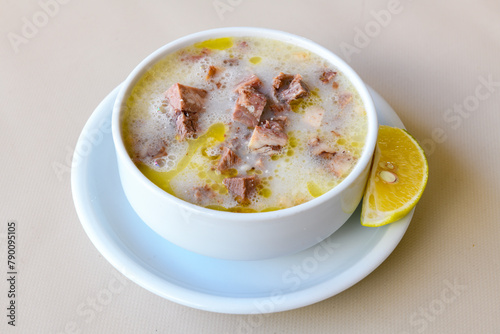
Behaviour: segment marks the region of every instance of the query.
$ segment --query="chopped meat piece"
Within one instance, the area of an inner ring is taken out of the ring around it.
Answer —
[[[193,192],[195,200],[199,203],[205,202],[210,199],[214,199],[215,195],[214,191],[207,185],[205,185],[201,187],[195,187]]]
[[[284,129],[288,123],[288,118],[285,116],[276,116],[272,118],[271,117],[270,121],[273,121],[277,123],[281,126],[282,129]]]
[[[315,138],[310,139],[308,143],[309,146],[313,155],[320,156],[324,158],[330,157],[334,155],[336,152],[335,150],[325,143],[321,141],[318,137],[313,137]]]
[[[180,111],[193,113],[202,112],[204,103],[207,91],[193,87],[187,86],[177,83],[171,86],[165,93],[165,97],[168,99],[169,103],[174,110],[175,111],[179,110]]]
[[[305,83],[304,83],[300,74],[294,76],[280,72],[278,76],[273,79],[273,95],[277,101],[285,103],[289,103],[294,100],[308,96],[309,92],[308,88]]]
[[[339,85],[335,80],[332,84],[332,88],[334,89],[338,89]]]
[[[321,124],[324,114],[325,110],[321,107],[317,106],[311,106],[306,109],[303,117],[302,120],[306,123],[315,128],[319,128]]]
[[[267,121],[261,126],[256,126],[251,137],[248,145],[249,149],[255,152],[269,155],[273,155],[279,152],[282,147],[286,145],[288,138],[282,126],[279,122],[273,121]]]
[[[165,93],[165,96],[168,100],[174,114],[176,121],[176,128],[179,140],[183,140],[188,137],[192,136],[196,133],[198,117],[197,113],[203,111],[203,106],[207,93],[205,90],[183,85],[176,83],[169,88]]]
[[[337,75],[337,72],[332,71],[330,70],[325,70],[320,77],[320,80],[325,84],[329,82]]]
[[[256,91],[252,88],[241,88],[239,91],[239,96],[236,102],[233,114],[233,120],[237,121],[250,127],[254,127],[258,124],[264,108],[267,102],[266,97],[262,94]]]
[[[207,72],[206,79],[207,81],[214,77],[216,74],[218,70],[217,67],[211,65],[208,70]]]
[[[176,111],[176,128],[178,136],[181,141],[188,137],[192,137],[196,133],[197,129],[197,125],[198,115],[195,113],[185,113],[181,111]]]
[[[293,79],[293,75],[287,74],[282,73],[284,72],[280,72],[273,80],[272,86],[273,90],[273,95],[278,102],[280,99],[280,93],[288,87]]]
[[[229,178],[224,179],[223,183],[231,194],[234,196],[237,201],[242,202],[247,202],[248,198],[252,193],[255,189],[258,183],[258,178],[254,175],[249,176],[240,176]]]
[[[319,138],[315,137],[308,142],[312,154],[324,159],[328,160],[328,169],[338,177],[343,177],[350,169],[352,165],[355,158],[345,151],[339,152],[336,151],[323,142]]]
[[[262,84],[261,80],[255,75],[251,75],[251,76],[238,83],[234,91],[239,93],[240,90],[246,88],[255,88],[255,89],[259,88]]]
[[[254,127],[258,124],[267,101],[266,97],[262,94],[254,90],[262,85],[262,83],[256,75],[252,75],[236,85],[235,91],[239,94],[233,114],[233,119],[250,127]]]
[[[238,65],[239,61],[238,59],[234,58],[231,58],[223,60],[223,64],[230,66],[233,66]]]
[[[299,98],[303,98],[308,96],[309,92],[308,88],[303,81],[301,75],[297,74],[294,78],[290,84],[288,89],[284,90],[281,94],[282,100],[289,103],[290,102]]]
[[[355,158],[343,150],[342,152],[338,152],[335,154],[330,158],[329,167],[330,171],[336,175],[337,177],[341,177],[345,176],[350,169],[354,162]]]
[[[342,109],[349,103],[351,102],[353,98],[351,93],[343,93],[339,95],[338,101]]]
[[[285,104],[278,104],[274,103],[268,107],[274,113],[280,113],[285,111],[289,111],[290,110],[289,105]]]
[[[216,170],[218,170],[222,172],[227,170],[231,168],[240,162],[240,158],[229,148],[224,146],[223,151]]]

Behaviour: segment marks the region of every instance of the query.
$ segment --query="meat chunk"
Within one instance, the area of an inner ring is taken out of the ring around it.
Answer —
[[[217,67],[211,65],[210,67],[209,65],[209,68],[207,72],[206,79],[207,81],[211,79],[215,76],[218,71]]]
[[[270,121],[277,123],[282,129],[286,129],[285,128],[288,123],[288,118],[285,116],[275,116],[271,118]]]
[[[327,160],[327,169],[338,177],[343,177],[348,173],[355,161],[355,158],[346,151],[337,151],[326,144],[316,137],[313,137],[308,143],[312,154],[322,159]]]
[[[309,125],[315,128],[319,128],[322,122],[325,110],[321,107],[317,106],[311,106],[306,109],[303,117],[302,120]]]
[[[273,79],[273,95],[276,100],[280,102],[289,104],[291,102],[297,99],[307,97],[309,93],[309,90],[307,86],[303,81],[302,76],[298,74],[294,76],[280,72],[278,76]]]
[[[263,84],[256,75],[251,75],[251,76],[243,80],[236,86],[235,91],[239,94],[236,103],[233,114],[233,120],[237,121],[250,127],[255,127],[259,123],[262,113],[267,102],[267,98],[256,90]]]
[[[200,204],[208,202],[211,199],[215,198],[215,192],[207,185],[206,185],[199,187],[195,187],[193,193],[195,201]]]
[[[316,156],[319,156],[323,158],[331,158],[336,152],[336,150],[332,148],[327,144],[321,141],[318,137],[314,137],[309,140],[308,144],[312,154]]]
[[[297,74],[292,81],[287,89],[283,91],[282,92],[281,96],[283,101],[288,102],[288,103],[294,100],[301,98],[307,97],[309,93],[308,86],[307,88],[306,84],[303,82],[301,74]]]
[[[290,109],[289,105],[285,104],[282,104],[274,103],[269,106],[269,110],[273,112],[274,114],[279,113],[281,113],[285,111],[289,111]]]
[[[222,172],[227,170],[231,168],[240,162],[240,158],[229,148],[224,146],[223,151],[221,157],[218,164],[217,169],[218,170]]]
[[[197,127],[198,115],[195,113],[187,113],[180,111],[176,111],[176,130],[179,137],[181,141],[187,138],[192,137],[195,133],[196,135]]]
[[[339,95],[338,99],[338,103],[339,103],[342,109],[348,104],[352,101],[353,97],[351,93],[346,92]]]
[[[348,173],[355,162],[355,158],[351,155],[345,151],[340,151],[342,152],[338,152],[331,157],[328,166],[330,171],[338,177],[344,177]]]
[[[246,88],[252,88],[256,89],[260,87],[261,87],[262,83],[260,79],[255,75],[251,75],[251,76],[238,83],[235,89],[235,92],[239,93],[240,90]]]
[[[167,98],[170,105],[176,121],[176,128],[179,140],[183,140],[196,134],[197,129],[198,113],[203,111],[203,107],[207,93],[205,90],[176,83],[169,88],[165,93],[165,97]]]
[[[285,146],[288,140],[288,138],[281,123],[277,121],[266,121],[263,125],[255,127],[249,142],[248,146],[250,150],[255,152],[269,155],[273,155],[278,153],[284,145]]]
[[[238,202],[242,203],[247,202],[249,197],[255,190],[259,180],[255,175],[249,176],[238,176],[230,178],[224,178],[223,183],[227,188],[229,193],[233,195]]]
[[[262,94],[258,92],[254,89],[249,87],[245,87],[240,89],[238,99],[237,99],[233,114],[233,120],[237,121],[250,127],[254,127],[258,125],[261,116],[267,101],[266,97]]]
[[[330,70],[325,70],[320,77],[320,80],[324,83],[326,84],[330,82],[330,80],[331,80],[336,77],[337,74],[338,73]]]
[[[277,101],[281,101],[280,95],[282,91],[289,87],[290,84],[294,77],[294,76],[289,74],[285,74],[281,71],[274,79],[273,77],[272,88],[272,92],[273,96]]]
[[[196,113],[203,111],[203,107],[207,93],[205,90],[176,83],[169,88],[165,93],[165,96],[168,100],[172,108],[176,111],[178,110],[183,112]]]

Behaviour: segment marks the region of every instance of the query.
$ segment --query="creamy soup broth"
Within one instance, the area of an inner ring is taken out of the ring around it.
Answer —
[[[311,52],[299,47],[272,39],[249,37],[212,39],[187,47],[168,55],[148,70],[136,85],[127,101],[122,124],[122,131],[128,153],[141,172],[160,188],[181,199],[211,209],[239,212],[259,212],[283,209],[309,201],[331,190],[347,176],[361,155],[367,131],[367,117],[361,98],[346,77],[326,60]],[[260,83],[239,86],[255,76]],[[243,116],[237,116],[236,108],[243,110]],[[193,97],[198,104],[187,105]]]

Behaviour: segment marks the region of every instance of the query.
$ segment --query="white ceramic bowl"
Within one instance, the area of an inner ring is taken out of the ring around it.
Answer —
[[[375,107],[368,91],[362,80],[344,61],[327,49],[309,40],[284,32],[259,28],[239,27],[217,29],[199,32],[176,40],[155,51],[138,65],[126,79],[115,102],[112,119],[112,133],[117,155],[120,178],[126,196],[134,210],[149,227],[164,238],[181,247],[207,256],[235,260],[255,260],[275,257],[298,252],[314,245],[329,236],[344,224],[360,202],[368,175],[377,137],[378,125]],[[237,37],[251,36],[269,38],[293,44],[314,52],[330,62],[348,78],[357,90],[363,101],[368,119],[368,129],[365,145],[360,158],[350,174],[336,187],[323,195],[305,203],[289,208],[271,212],[257,213],[235,213],[218,211],[201,207],[182,200],[165,192],[144,176],[134,164],[125,149],[121,130],[123,107],[134,86],[141,77],[151,66],[168,54],[182,48],[204,40],[230,36]]]

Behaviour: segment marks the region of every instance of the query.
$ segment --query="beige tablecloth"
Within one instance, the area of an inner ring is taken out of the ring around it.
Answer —
[[[500,288],[498,282],[500,271],[500,168],[500,112],[500,3],[494,0],[466,1],[395,0],[315,1],[208,0],[204,1],[95,1],[44,0],[0,1],[0,157],[0,310],[0,333],[442,333],[500,333]],[[94,247],[82,228],[75,211],[70,188],[70,159],[79,134],[96,106],[145,56],[173,39],[201,30],[225,26],[256,26],[283,30],[309,38],[329,48],[344,59],[393,106],[408,129],[425,146],[430,166],[429,183],[407,232],[399,245],[384,263],[358,284],[331,298],[307,307],[253,319],[246,315],[217,314],[189,308],[161,298],[130,281],[115,270]],[[11,219],[17,223],[16,263],[16,327],[9,325],[8,238],[8,223]],[[116,288],[111,300],[88,307],[112,283]]]

